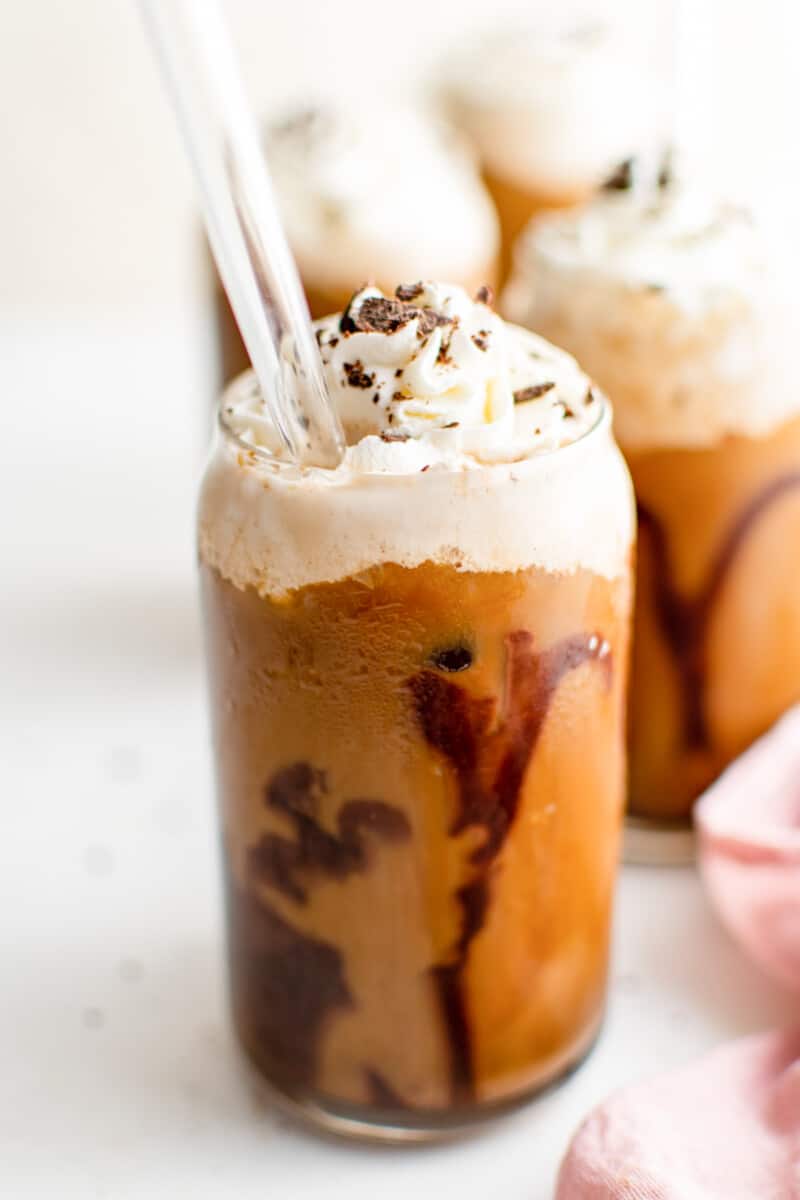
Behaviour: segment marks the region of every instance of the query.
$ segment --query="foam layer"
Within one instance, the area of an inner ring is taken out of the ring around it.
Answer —
[[[451,564],[462,570],[507,571],[533,566],[561,572],[583,567],[613,579],[626,570],[634,532],[630,480],[611,434],[609,406],[571,359],[528,332],[504,324],[483,301],[471,302],[460,289],[430,283],[400,290],[408,301],[390,300],[370,289],[355,298],[346,314],[318,324],[329,389],[344,419],[349,448],[336,470],[301,469],[282,460],[252,373],[241,377],[224,395],[222,414],[224,427],[206,476],[199,510],[202,557],[238,586],[278,595],[311,583],[336,581],[388,561],[411,567],[427,561]],[[383,398],[379,381],[409,390],[401,399]],[[368,387],[347,380],[349,375],[374,375]]]
[[[476,144],[485,167],[494,174],[539,194],[561,197],[576,192],[581,194],[601,183],[618,162],[634,154],[653,138],[662,101],[659,89],[622,32],[609,26],[598,25],[571,29],[513,28],[489,34],[454,58],[445,69],[445,91],[455,118]]]
[[[760,234],[749,213],[673,178],[659,184],[654,173],[629,188],[604,192],[581,210],[545,216],[534,221],[518,243],[512,276],[500,303],[506,317],[539,330],[572,352],[614,400],[617,435],[625,448],[710,445],[731,434],[760,435],[771,431],[800,410],[800,393],[788,382],[787,355],[791,340],[786,318],[791,311],[768,263]]]
[[[491,268],[500,243],[496,217],[471,155],[457,136],[426,108],[400,102],[392,105],[366,96],[358,104],[345,102],[300,112],[274,126],[267,135],[267,150],[287,232],[302,273],[319,287],[346,292],[357,281],[399,279],[423,270],[443,278],[470,279]]]

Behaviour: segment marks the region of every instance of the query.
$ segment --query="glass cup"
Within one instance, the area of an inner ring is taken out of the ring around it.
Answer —
[[[402,566],[388,556],[350,574],[285,589],[257,568],[293,550],[309,529],[298,472],[239,439],[225,424],[223,403],[218,438],[200,497],[200,555],[222,833],[233,1015],[240,1043],[275,1097],[317,1124],[341,1132],[386,1140],[442,1138],[522,1101],[574,1068],[592,1047],[603,1016],[610,921],[624,790],[624,715],[631,589],[632,496],[625,468],[612,437],[605,403],[595,426],[577,442],[506,467],[487,466],[474,472],[462,493],[531,528],[531,542],[558,527],[564,497],[588,469],[602,472],[602,519],[624,548],[614,572],[529,565],[517,570],[466,570],[457,560]],[[351,491],[318,473],[325,499],[314,508],[314,546],[329,546],[340,534]],[[358,488],[371,524],[397,516],[391,475],[361,476]],[[444,469],[412,477],[440,521],[457,521],[441,498],[454,484]],[[243,572],[228,567],[246,542]]]
[[[674,862],[693,858],[691,817],[694,802],[723,769],[800,698],[800,606],[792,547],[800,536],[800,405],[788,371],[792,344],[791,305],[783,300],[775,262],[768,260],[759,228],[742,211],[670,178],[638,196],[637,191],[600,198],[587,213],[534,227],[520,256],[518,273],[506,296],[506,313],[572,353],[614,401],[616,434],[636,487],[640,529],[629,719],[629,826],[625,855],[635,861]],[[591,229],[602,234],[603,255],[592,257]]]
[[[636,816],[666,826],[689,819],[694,801],[723,769],[800,698],[800,614],[796,564],[789,548],[800,541],[800,418],[794,418],[763,437],[729,436],[711,447],[653,449],[626,454],[637,492],[641,533],[638,574],[630,720],[630,811]]]

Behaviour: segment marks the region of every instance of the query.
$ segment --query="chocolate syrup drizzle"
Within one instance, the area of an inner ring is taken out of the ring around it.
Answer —
[[[352,1007],[354,1000],[347,983],[343,955],[336,946],[299,931],[260,896],[228,879],[228,897],[231,955],[235,964],[233,972],[251,1036],[259,1054],[283,1085],[293,1089],[312,1086],[316,1077],[319,1041],[326,1018],[336,1009]],[[326,830],[319,821],[320,804],[328,789],[325,773],[306,762],[298,762],[276,772],[266,787],[265,806],[286,816],[293,829],[294,839],[267,833],[249,850],[247,862],[250,879],[277,891],[299,905],[307,904],[309,883],[318,876],[341,880],[368,869],[370,841],[401,842],[411,837],[411,827],[403,811],[377,800],[355,799],[344,802],[337,815],[337,834]],[[396,1108],[403,1104],[377,1072],[365,1067],[365,1080],[373,1103]]]
[[[354,1002],[346,981],[342,955],[336,947],[297,930],[266,902],[247,889],[241,888],[228,872],[227,893],[230,956],[232,961],[236,1004],[244,1019],[246,1043],[253,1046],[258,1061],[277,1082],[291,1090],[315,1084],[319,1045],[325,1021],[334,1010],[351,1008]]]
[[[347,800],[337,813],[337,834],[329,832],[319,823],[319,809],[322,798],[328,791],[326,773],[302,761],[276,772],[267,786],[266,808],[285,814],[293,827],[294,841],[276,833],[267,833],[248,851],[248,866],[251,876],[259,882],[269,886],[299,904],[305,904],[308,898],[307,881],[311,876],[320,875],[335,879],[346,879],[350,874],[362,872],[368,867],[368,837],[390,843],[407,840],[411,833],[410,823],[402,811],[381,801],[369,799]]]
[[[683,699],[683,742],[688,750],[707,751],[712,744],[705,710],[706,690],[708,635],[713,614],[741,547],[755,524],[768,509],[793,490],[800,489],[800,471],[792,471],[779,476],[752,497],[727,531],[703,585],[695,595],[689,598],[681,595],[674,583],[666,531],[656,516],[642,504],[638,504],[639,526],[649,539],[652,554],[656,611],[660,628],[675,663]]]
[[[451,1084],[454,1101],[468,1101],[474,1096],[474,1069],[463,975],[472,941],[482,927],[490,898],[490,869],[511,828],[518,809],[524,776],[555,693],[563,677],[590,660],[602,663],[610,687],[612,664],[609,644],[599,635],[574,635],[537,654],[531,633],[519,630],[506,636],[506,683],[499,716],[496,697],[477,697],[433,670],[423,670],[408,681],[418,719],[427,742],[445,757],[456,774],[458,807],[449,831],[452,837],[475,825],[485,831],[484,840],[471,857],[477,875],[456,894],[462,913],[461,930],[448,962],[432,969],[451,1046]]]

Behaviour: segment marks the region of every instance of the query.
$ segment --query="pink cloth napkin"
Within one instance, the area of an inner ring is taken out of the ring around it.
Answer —
[[[721,1048],[682,1069],[622,1091],[595,1110],[579,1130],[561,1167],[556,1200],[798,1200],[800,1196],[800,1031],[749,1038]]]
[[[724,924],[757,963],[776,978],[800,992],[800,706],[789,713],[722,775],[697,804],[696,817],[700,869],[712,900]]]
[[[727,1045],[679,1070],[622,1091],[596,1109],[578,1131],[563,1162],[556,1200],[800,1200],[800,1030],[747,1038]],[[777,979],[800,991],[800,706],[786,716],[722,775],[696,807],[699,867],[711,899],[725,926],[759,965]]]

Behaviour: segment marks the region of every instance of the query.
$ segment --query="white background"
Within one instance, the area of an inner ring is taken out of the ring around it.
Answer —
[[[627,872],[622,884],[614,992],[606,1035],[588,1065],[564,1089],[484,1138],[456,1147],[407,1153],[355,1150],[306,1138],[268,1116],[239,1072],[226,1027],[210,769],[194,593],[192,510],[216,368],[205,264],[188,173],[130,0],[1,0],[0,5],[0,516],[3,562],[0,619],[0,1193],[16,1198],[159,1197],[426,1197],[449,1188],[462,1197],[549,1198],[555,1165],[580,1117],[612,1087],[679,1060],[721,1039],[790,1018],[791,1002],[753,973],[715,925],[690,872]],[[797,195],[797,14],[791,0],[689,0],[691,131],[720,176],[770,202],[791,262]],[[467,28],[531,6],[461,0],[228,2],[251,93],[260,111],[281,99],[336,87],[411,89],[437,54]],[[614,3],[658,42],[669,23],[666,4]]]

